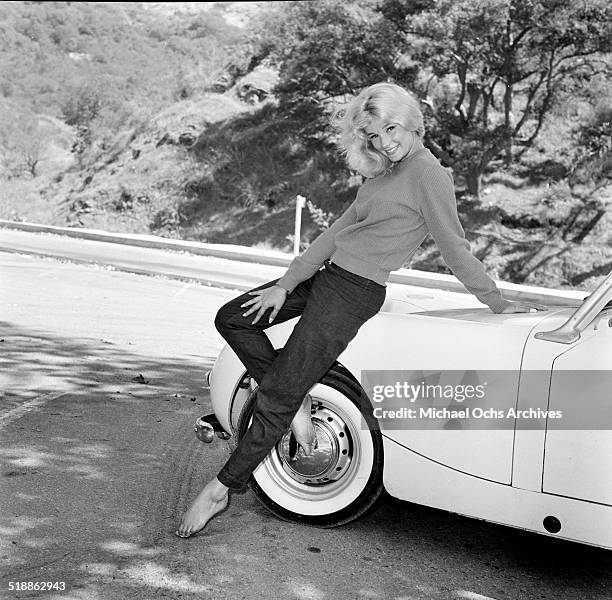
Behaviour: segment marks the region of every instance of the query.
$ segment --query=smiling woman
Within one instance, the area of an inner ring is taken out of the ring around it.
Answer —
[[[421,147],[422,145],[417,133],[406,129],[399,123],[388,123],[378,118],[374,118],[366,129],[367,138],[370,144],[379,152],[385,155],[392,162],[397,162],[408,156]]]
[[[346,108],[339,111],[334,118],[340,131],[340,142],[346,154],[348,166],[368,177],[374,177],[421,148],[424,134],[424,119],[417,100],[404,89],[394,84],[380,83],[369,87],[358,95]]]
[[[327,473],[323,481],[339,481],[347,465],[330,451],[325,437],[317,434],[312,422],[313,413],[329,411],[334,398],[323,408],[314,406],[309,392],[321,381],[367,321],[374,317],[384,304],[388,275],[411,258],[429,233],[433,236],[445,261],[469,291],[496,313],[528,312],[532,305],[507,301],[471,251],[458,218],[451,175],[422,144],[423,118],[415,99],[399,86],[382,82],[364,90],[350,104],[340,118],[341,140],[349,165],[367,178],[346,212],[311,244],[304,254],[295,258],[283,276],[237,298],[220,308],[214,324],[259,386],[252,403],[252,414],[239,443],[217,477],[205,486],[183,517],[176,534],[185,538],[204,528],[209,520],[228,506],[229,490],[242,488],[256,468],[291,429],[288,447],[299,445],[302,453]],[[382,491],[380,461],[373,459],[379,441],[376,435],[361,437],[354,429],[355,448],[372,458],[367,478],[361,471],[353,471],[349,478],[327,489],[331,499],[324,523],[343,522],[345,508],[335,509],[341,490],[348,485],[350,505],[359,512],[372,504]],[[264,331],[274,323],[280,323],[301,317],[283,348],[278,353]],[[331,429],[346,435],[348,413],[337,420],[328,414]],[[371,483],[364,489],[347,484],[365,479]],[[307,505],[310,496],[297,494],[298,500]],[[352,410],[359,412],[357,405],[368,406],[354,398]],[[289,451],[289,461],[295,461],[295,454]]]

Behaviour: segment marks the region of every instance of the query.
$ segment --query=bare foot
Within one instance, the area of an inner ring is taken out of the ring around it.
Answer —
[[[291,424],[291,430],[298,444],[302,449],[305,456],[311,456],[317,446],[316,431],[311,418],[312,397],[307,393],[300,407]]]
[[[187,538],[203,529],[212,518],[221,512],[228,506],[229,500],[228,488],[219,482],[217,478],[213,478],[201,491],[184,515],[178,528],[175,533],[180,537]]]

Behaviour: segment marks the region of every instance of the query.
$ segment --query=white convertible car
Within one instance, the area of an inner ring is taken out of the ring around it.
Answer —
[[[395,285],[380,313],[365,324],[326,376],[312,389],[314,422],[319,446],[313,457],[289,457],[294,442],[289,431],[252,475],[250,485],[257,496],[277,517],[326,528],[346,524],[374,506],[384,490],[396,498],[572,541],[612,548],[612,273],[580,306],[551,308],[537,313],[495,315],[486,307],[417,312],[402,296],[402,287]],[[230,347],[223,348],[209,376],[214,414],[199,420],[199,436],[216,430],[221,437],[237,439],[249,424],[255,384]],[[296,320],[266,330],[274,346],[281,349]]]

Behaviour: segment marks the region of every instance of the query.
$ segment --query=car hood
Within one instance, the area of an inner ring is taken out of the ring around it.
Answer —
[[[466,308],[420,311],[412,313],[419,316],[436,317],[460,321],[467,321],[486,324],[499,324],[529,328],[530,329],[538,325],[539,323],[552,317],[556,320],[565,321],[576,309],[564,307],[564,308],[555,307],[542,311],[527,313],[495,314],[488,308]]]

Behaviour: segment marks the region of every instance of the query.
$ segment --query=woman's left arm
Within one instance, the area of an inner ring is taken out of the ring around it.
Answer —
[[[421,171],[419,190],[420,194],[419,201],[420,211],[431,234],[438,247],[445,262],[462,284],[483,303],[489,306],[494,313],[528,312],[532,309],[542,309],[542,306],[529,303],[512,302],[503,298],[494,281],[487,274],[482,263],[473,255],[458,216],[452,176],[445,168],[432,166]]]

